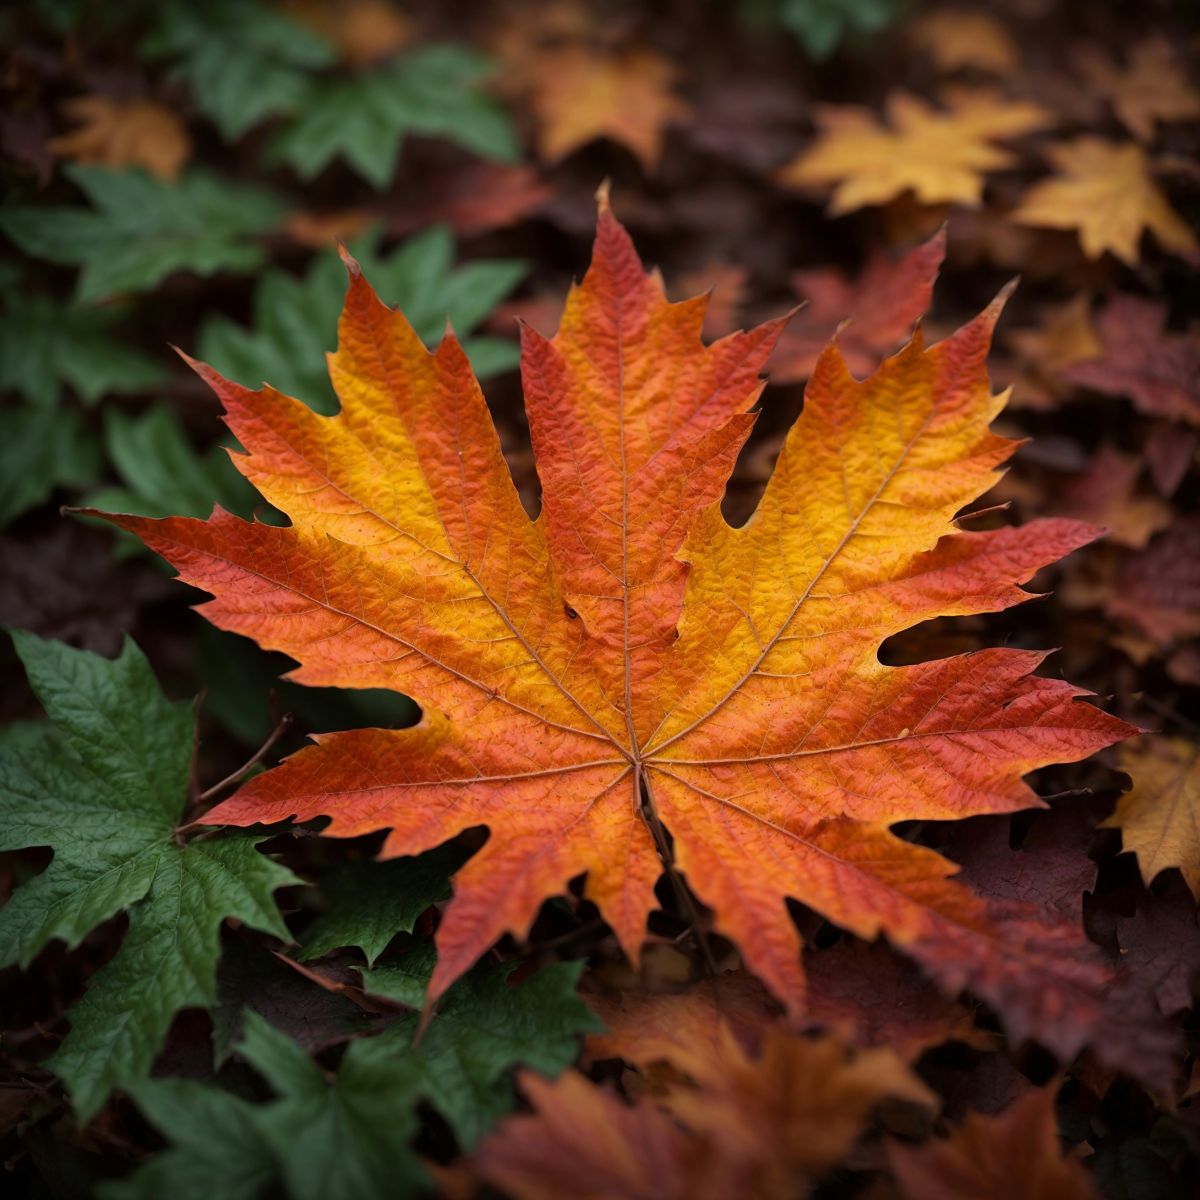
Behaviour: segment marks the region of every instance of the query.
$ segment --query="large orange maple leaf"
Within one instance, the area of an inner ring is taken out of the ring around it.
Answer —
[[[952,990],[969,984],[1003,1011],[1011,1029],[1073,1052],[1095,1026],[1098,967],[1077,960],[1078,934],[998,925],[984,902],[952,879],[953,863],[890,832],[896,822],[1008,812],[1040,804],[1021,776],[1046,763],[1078,759],[1131,732],[1066,683],[1033,675],[1042,654],[1002,648],[908,667],[883,667],[876,654],[883,639],[934,616],[1000,610],[1028,597],[1018,584],[1095,534],[1079,521],[1047,520],[986,532],[960,532],[953,515],[989,487],[1016,444],[987,431],[1004,398],[991,395],[984,361],[1003,297],[948,340],[927,349],[919,336],[864,382],[852,378],[834,344],[816,362],[804,404],[754,518],[739,529],[725,523],[718,500],[753,423],[763,365],[783,323],[701,344],[704,298],[671,304],[603,200],[593,261],[552,340],[524,329],[522,377],[543,495],[541,517],[531,521],[519,501],[482,394],[452,333],[430,354],[402,315],[382,304],[354,265],[331,371],[342,412],[327,418],[268,388],[253,393],[204,369],[246,454],[233,459],[266,498],[292,517],[289,529],[245,522],[217,509],[210,521],[115,516],[208,593],[207,618],[298,660],[301,684],[398,689],[419,701],[424,717],[414,728],[326,734],[216,807],[205,821],[238,825],[328,816],[330,837],[388,830],[384,856],[418,854],[475,825],[489,829],[486,845],[460,871],[440,928],[431,1002],[505,932],[525,935],[541,903],[579,876],[631,959],[637,960],[669,841],[677,868],[754,971],[796,1013],[803,1007],[802,944],[786,903],[795,898],[864,939],[884,933]]]

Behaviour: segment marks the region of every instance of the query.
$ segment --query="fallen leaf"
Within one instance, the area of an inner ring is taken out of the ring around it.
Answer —
[[[1147,466],[1158,490],[1163,497],[1169,499],[1179,488],[1191,467],[1197,460],[1197,452],[1200,447],[1200,432],[1164,422],[1157,425],[1146,440],[1143,451]]]
[[[1011,75],[1019,63],[1018,48],[1006,28],[997,18],[986,12],[954,9],[942,9],[922,16],[909,26],[909,37],[915,47],[927,54],[941,71],[949,73],[967,69],[973,69],[999,76]]]
[[[1027,225],[1077,231],[1084,254],[1089,258],[1099,258],[1107,251],[1130,266],[1139,264],[1139,242],[1144,231],[1151,231],[1164,249],[1190,261],[1198,251],[1194,236],[1153,179],[1149,158],[1135,142],[1116,143],[1088,135],[1075,140],[1049,146],[1044,152],[1057,173],[1056,177],[1032,184],[1011,216],[1014,221]]]
[[[785,186],[822,189],[834,185],[827,212],[838,216],[869,205],[884,204],[911,191],[922,205],[952,203],[976,206],[981,202],[985,173],[1012,165],[1012,156],[993,143],[1046,127],[1052,120],[1046,111],[1031,103],[1004,101],[988,90],[957,90],[947,93],[947,107],[940,110],[910,93],[895,91],[887,98],[885,125],[870,110],[854,106],[825,107],[816,114],[820,133],[816,144],[778,174]]]
[[[213,593],[206,616],[302,662],[291,678],[310,685],[385,687],[411,695],[425,710],[415,728],[336,733],[256,778],[208,815],[214,823],[245,824],[330,815],[325,835],[352,836],[387,828],[384,857],[421,853],[471,826],[488,825],[491,838],[459,873],[440,927],[430,1004],[506,931],[525,935],[542,902],[579,875],[631,960],[637,961],[662,864],[660,826],[674,837],[673,861],[755,974],[796,1013],[804,1008],[799,936],[785,903],[792,896],[865,940],[883,933],[955,993],[968,981],[1002,1013],[1011,1031],[1072,1055],[1093,1030],[1104,970],[1067,953],[1075,931],[992,925],[986,905],[950,878],[953,864],[889,831],[901,819],[951,819],[1038,805],[1022,776],[1044,763],[1079,759],[1131,732],[1064,682],[1033,675],[1044,655],[1005,648],[899,668],[881,666],[876,649],[890,635],[934,616],[1006,609],[1027,597],[1017,583],[1094,536],[1093,528],[1065,520],[966,534],[951,518],[988,487],[1016,444],[987,431],[998,408],[984,366],[999,301],[949,339],[928,349],[919,336],[866,383],[854,382],[834,345],[823,355],[753,522],[732,529],[715,503],[747,434],[779,322],[702,346],[703,300],[670,305],[604,202],[592,268],[571,295],[555,340],[524,331],[525,402],[544,495],[536,524],[520,505],[483,399],[453,335],[430,355],[401,315],[382,305],[354,265],[332,372],[343,406],[328,419],[269,389],[253,393],[199,367],[218,392],[245,455],[234,459],[266,498],[291,514],[291,528],[249,524],[218,511],[211,521],[111,516],[175,563],[184,579]]]
[[[951,1040],[985,1048],[993,1038],[975,1027],[973,1011],[955,999],[938,992],[913,965],[882,942],[867,943],[854,939],[843,939],[832,948],[805,951],[805,968],[810,984],[808,1018],[859,1046],[886,1047],[905,1063],[912,1063],[930,1048]]]
[[[1057,1128],[1054,1109],[1057,1084],[1041,1089],[1031,1089],[996,1117],[970,1113],[950,1137],[915,1149],[893,1141],[889,1146],[889,1159],[903,1195],[909,1200],[1005,1200],[1018,1196],[1025,1200],[1100,1200],[1087,1169],[1079,1160],[1064,1155]]]
[[[577,44],[545,51],[536,62],[530,103],[539,120],[538,153],[544,161],[557,162],[597,138],[606,137],[630,149],[648,173],[656,169],[661,153],[665,126],[685,118],[691,110],[672,90],[677,68],[652,50],[636,50],[618,54],[598,51]]]
[[[1121,829],[1123,849],[1136,855],[1143,879],[1149,886],[1163,869],[1178,867],[1194,897],[1200,902],[1200,748],[1180,738],[1147,737],[1121,750],[1120,765],[1132,778],[1134,786],[1119,799],[1116,810],[1104,824]]]
[[[946,238],[944,229],[924,244],[895,259],[876,253],[853,282],[838,268],[807,269],[793,273],[791,283],[797,294],[807,302],[783,332],[769,365],[770,377],[775,384],[807,380],[825,348],[834,336],[848,369],[861,379],[874,371],[885,357],[897,351],[929,308],[933,290],[945,253]]]
[[[1128,66],[1123,69],[1098,48],[1091,47],[1080,56],[1080,65],[1090,87],[1108,99],[1113,111],[1130,132],[1142,142],[1152,142],[1159,123],[1194,120],[1200,117],[1200,93],[1182,67],[1174,47],[1161,35],[1142,40],[1129,51]]]
[[[89,95],[66,101],[62,111],[80,127],[50,141],[49,148],[55,155],[83,164],[92,164],[112,168],[143,167],[158,179],[174,182],[191,156],[191,139],[181,119],[166,106],[153,101],[120,101],[104,95]]]
[[[1174,518],[1173,509],[1158,496],[1138,494],[1137,485],[1142,469],[1142,462],[1134,456],[1125,454],[1106,442],[1096,450],[1086,472],[1075,477],[1063,490],[1059,499],[1058,509],[1065,514],[1103,526],[1110,540],[1138,550],[1146,547],[1154,535],[1169,526]]]
[[[626,1106],[612,1093],[569,1071],[554,1085],[526,1074],[520,1083],[536,1111],[507,1120],[478,1150],[473,1161],[482,1177],[517,1198],[562,1196],[641,1197],[805,1196],[815,1180],[842,1161],[855,1143],[871,1111],[884,1099],[895,1098],[924,1106],[933,1104],[933,1094],[887,1049],[850,1054],[838,1040],[767,1031],[758,1053],[747,1054],[724,1027],[715,1053],[686,1057],[697,1073],[657,1097]]]
[[[1161,536],[1139,554],[1128,557],[1122,564],[1106,608],[1110,615],[1132,622],[1163,648],[1170,647],[1176,640],[1200,635],[1200,518],[1192,516],[1176,520]]]
[[[1080,293],[1064,304],[1043,309],[1039,325],[1009,331],[1006,341],[1014,350],[1021,372],[1014,384],[1014,406],[1042,409],[1054,408],[1069,390],[1060,377],[1065,369],[1080,361],[1096,358],[1103,353],[1103,347],[1091,316],[1091,303],[1089,294]]]
[[[566,1195],[585,1200],[690,1200],[710,1196],[691,1150],[689,1137],[668,1115],[645,1099],[628,1106],[610,1088],[594,1085],[576,1071],[567,1071],[555,1082],[525,1072],[518,1081],[534,1113],[510,1118],[477,1149],[471,1161],[479,1176],[515,1200],[559,1200]]]
[[[1168,1017],[1190,1008],[1196,993],[1195,982],[1200,971],[1200,935],[1195,901],[1181,884],[1163,894],[1150,894],[1142,898],[1133,917],[1117,919],[1117,933],[1122,965],[1141,989],[1153,995],[1160,1011]]]
[[[1111,395],[1127,395],[1141,413],[1200,425],[1200,331],[1167,333],[1165,304],[1145,297],[1118,293],[1111,297],[1095,322],[1100,344],[1095,353],[1064,365],[1060,373],[1069,381]]]
[[[554,190],[530,167],[491,163],[469,163],[454,171],[445,170],[417,185],[412,192],[406,191],[403,206],[389,213],[389,230],[402,235],[442,222],[464,237],[475,236],[512,225],[537,212],[550,200]]]

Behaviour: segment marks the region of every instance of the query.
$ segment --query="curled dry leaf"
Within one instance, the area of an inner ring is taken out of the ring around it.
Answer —
[[[1066,380],[1107,394],[1128,396],[1140,413],[1200,424],[1200,330],[1174,334],[1166,330],[1167,309],[1163,303],[1143,297],[1119,293],[1111,296],[1095,323],[1100,342],[1093,354],[1080,356],[1062,366],[1061,373]]]
[[[1115,811],[1104,824],[1121,829],[1123,849],[1135,853],[1143,879],[1148,886],[1163,869],[1178,868],[1193,895],[1200,901],[1200,748],[1187,740],[1147,737],[1123,749],[1119,761],[1134,783],[1131,789],[1121,797]]]
[[[1195,237],[1154,180],[1149,159],[1137,143],[1115,143],[1091,135],[1048,147],[1045,154],[1058,175],[1035,184],[1026,191],[1011,219],[1027,225],[1077,231],[1085,256],[1098,259],[1107,251],[1130,266],[1136,266],[1140,258],[1139,245],[1143,232],[1152,232],[1163,249],[1190,260],[1198,253]]]
[[[987,904],[951,878],[954,864],[890,831],[895,822],[1015,811],[1040,803],[1021,776],[1046,763],[1080,759],[1132,732],[1065,682],[1033,674],[1045,655],[1007,648],[893,668],[876,654],[885,638],[935,616],[1003,610],[1027,598],[1019,583],[1095,535],[1092,526],[1057,519],[979,533],[958,530],[952,517],[989,487],[1017,444],[988,431],[1004,399],[992,395],[984,363],[1003,296],[945,342],[926,348],[920,335],[864,383],[852,378],[835,344],[822,355],[753,522],[731,528],[717,501],[752,424],[762,368],[782,322],[702,345],[703,299],[671,305],[603,201],[592,268],[570,295],[555,339],[524,331],[524,395],[544,498],[536,523],[522,509],[470,364],[452,334],[431,355],[401,315],[382,305],[354,265],[331,373],[343,407],[328,419],[270,389],[253,393],[200,368],[222,397],[244,475],[293,520],[288,529],[247,523],[218,510],[210,521],[110,516],[172,561],[183,579],[214,594],[205,615],[301,662],[292,678],[310,685],[392,688],[414,697],[425,713],[415,728],[332,733],[251,782],[208,815],[215,825],[331,817],[325,835],[344,838],[387,828],[384,856],[419,854],[473,826],[488,826],[487,845],[460,870],[440,927],[430,1004],[504,933],[526,934],[542,902],[579,876],[631,960],[637,961],[664,861],[686,879],[753,972],[797,1015],[805,1007],[800,937],[786,905],[791,897],[866,940],[884,933],[953,993],[968,984],[1001,1013],[1010,1032],[1071,1055],[1101,1027],[1104,973],[1075,929],[992,920]]]
[[[1018,1196],[1025,1200],[1099,1200],[1099,1194],[1085,1166],[1078,1159],[1065,1155],[1059,1138],[1054,1109],[1057,1084],[1046,1088],[1029,1090],[1001,1113],[992,1117],[971,1112],[949,1138],[914,1149],[895,1142],[888,1147],[892,1167],[905,1200],[1007,1200]]]
[[[911,335],[915,326],[929,308],[935,283],[945,255],[946,238],[944,228],[925,243],[894,260],[877,253],[853,282],[838,268],[819,268],[794,272],[791,286],[807,303],[785,328],[769,364],[772,382],[783,383],[807,379],[833,336],[849,370],[859,378],[870,374],[886,356],[895,352]]]
[[[56,156],[77,162],[114,168],[142,167],[160,179],[174,182],[191,156],[192,141],[182,120],[166,106],[153,101],[120,101],[104,95],[90,95],[69,100],[63,106],[64,113],[79,125],[75,130],[50,140],[49,148]]]
[[[1041,129],[1052,123],[1049,113],[1032,103],[1007,101],[988,90],[953,89],[946,93],[947,108],[938,109],[912,94],[896,91],[889,96],[886,107],[887,123],[883,125],[871,110],[855,106],[827,107],[818,111],[819,138],[813,146],[780,172],[781,183],[801,189],[834,187],[827,211],[836,216],[870,205],[886,204],[910,191],[921,204],[957,203],[975,207],[981,202],[985,173],[1010,166],[1013,157],[993,143]]]

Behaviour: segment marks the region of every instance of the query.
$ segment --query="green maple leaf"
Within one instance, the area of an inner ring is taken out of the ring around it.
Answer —
[[[72,1029],[47,1065],[65,1080],[81,1122],[95,1115],[110,1091],[145,1078],[178,1010],[215,1003],[220,927],[228,916],[290,941],[271,896],[276,888],[301,881],[255,849],[258,838],[222,835],[181,845],[174,836],[186,799],[192,741],[193,705],[165,699],[145,658],[130,640],[115,661],[16,631],[14,644],[50,720],[35,736],[2,734],[0,762],[0,851],[47,845],[55,852],[48,869],[20,887],[0,913],[0,965],[28,965],[52,938],[75,947],[94,926],[127,909],[130,926],[116,955],[91,978],[85,997],[68,1013]]]
[[[314,33],[266,5],[245,0],[209,0],[203,5],[177,2],[161,5],[155,29],[142,41],[141,50],[147,57],[176,60],[172,74],[187,81],[198,109],[211,118],[226,141],[236,140],[257,124],[274,115],[295,112],[303,107],[312,86],[311,73],[333,62],[332,48]]]
[[[0,527],[45,501],[58,486],[81,488],[93,483],[101,468],[99,450],[80,413],[70,407],[20,405],[0,410]]]
[[[52,405],[66,384],[89,405],[108,393],[141,393],[162,384],[168,376],[164,367],[139,350],[115,340],[111,333],[123,314],[118,310],[64,306],[45,296],[24,296],[0,315],[0,388],[10,389],[39,404]]]
[[[339,156],[375,188],[383,188],[392,179],[404,136],[409,133],[445,139],[486,158],[513,163],[519,156],[519,148],[511,122],[502,109],[480,89],[492,66],[487,59],[463,47],[448,44],[427,46],[396,58],[380,68],[348,78],[315,82],[303,109],[277,137],[272,147],[272,157],[291,166],[303,179],[310,180]]]
[[[84,193],[93,206],[15,206],[0,211],[0,229],[27,254],[59,263],[82,266],[75,296],[81,304],[115,294],[148,290],[175,271],[188,270],[204,276],[221,270],[252,271],[264,262],[264,250],[254,238],[276,226],[283,209],[275,196],[259,188],[236,183],[196,168],[171,185],[140,170],[117,171],[104,168],[73,165],[63,171]]]
[[[579,1036],[600,1026],[574,991],[583,963],[557,963],[514,985],[509,981],[516,964],[479,966],[450,990],[419,1043],[414,1045],[418,1014],[405,1014],[382,1035],[351,1041],[334,1076],[328,1076],[296,1044],[254,1012],[246,1012],[240,1054],[264,1076],[278,1097],[266,1105],[254,1106],[217,1088],[178,1080],[154,1080],[139,1084],[131,1092],[148,1118],[173,1145],[127,1180],[102,1189],[103,1200],[147,1200],[168,1194],[187,1200],[229,1195],[248,1200],[279,1179],[294,1200],[387,1200],[427,1190],[430,1182],[408,1144],[418,1128],[417,1105],[426,1099],[448,1119],[465,1150],[514,1104],[507,1073],[522,1063],[554,1076],[576,1058]],[[433,965],[432,947],[420,947],[388,971],[369,974],[382,995],[387,987],[420,1003]]]
[[[514,985],[509,980],[517,964],[484,964],[471,971],[446,994],[419,1042],[416,1037],[420,1015],[415,1011],[400,1018],[381,1035],[361,1044],[360,1054],[384,1058],[401,1050],[406,1056],[420,1092],[448,1121],[462,1147],[469,1150],[514,1103],[509,1071],[517,1065],[527,1065],[547,1075],[556,1075],[575,1059],[579,1035],[604,1028],[575,993],[583,962],[562,962],[551,965]],[[416,1009],[422,1004],[436,956],[432,946],[422,946],[395,963],[363,972],[364,990]]]
[[[156,405],[133,417],[116,408],[104,413],[105,446],[109,457],[125,487],[111,487],[89,497],[90,505],[108,510],[154,516],[178,514],[207,518],[215,503],[245,518],[262,502],[254,488],[237,472],[223,447],[215,446],[205,454],[198,453],[192,445],[177,414],[165,405]]]
[[[411,933],[418,918],[432,905],[451,898],[450,876],[462,865],[468,855],[455,845],[446,845],[419,856],[341,864],[323,875],[319,884],[330,905],[303,934],[301,959],[310,960],[344,947],[358,947],[371,967],[399,932]]]
[[[335,252],[329,251],[316,258],[302,278],[278,269],[264,272],[257,286],[254,301],[255,328],[248,329],[220,316],[208,317],[200,331],[198,356],[223,374],[253,388],[265,382],[325,413],[336,411],[336,400],[329,379],[324,351],[333,349],[345,285],[345,269]],[[466,337],[527,274],[527,264],[519,260],[478,260],[454,267],[455,245],[451,231],[437,226],[410,239],[385,256],[378,252],[378,233],[368,234],[352,243],[351,250],[383,299],[401,309],[427,345],[439,340],[448,318],[460,336],[477,374],[483,378],[516,365],[520,355],[516,344],[511,338]]]

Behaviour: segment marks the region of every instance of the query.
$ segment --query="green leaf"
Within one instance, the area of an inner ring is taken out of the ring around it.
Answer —
[[[434,904],[451,898],[450,877],[464,862],[468,854],[452,844],[415,857],[338,865],[321,877],[320,888],[330,907],[305,930],[301,960],[311,960],[342,947],[356,947],[362,950],[371,967],[398,932],[411,933],[419,916]]]
[[[223,374],[252,388],[265,382],[325,413],[336,411],[336,399],[329,381],[325,353],[335,347],[337,323],[346,286],[345,267],[331,250],[317,257],[302,278],[280,270],[265,271],[256,288],[252,331],[221,316],[209,317],[200,330],[198,356]],[[350,245],[365,274],[385,302],[400,308],[427,345],[438,342],[449,318],[481,377],[515,366],[520,356],[515,340],[465,337],[524,278],[528,265],[518,260],[478,260],[454,268],[454,238],[449,231],[438,226],[410,239],[385,256],[378,252],[379,233],[367,234]]]
[[[511,122],[502,109],[480,89],[491,68],[489,60],[464,48],[450,44],[425,46],[370,72],[343,79],[321,81],[313,86],[302,112],[279,134],[272,147],[272,158],[289,164],[304,180],[310,180],[339,156],[375,188],[384,188],[393,177],[404,136],[409,133],[445,139],[484,157],[507,162],[518,160],[519,148]]]
[[[256,838],[235,834],[180,844],[173,834],[185,804],[192,744],[193,706],[165,699],[142,652],[129,640],[115,661],[16,631],[13,642],[50,720],[38,746],[5,742],[0,768],[0,851],[47,845],[55,852],[48,869],[19,888],[0,914],[0,965],[25,965],[53,938],[73,947],[98,923],[129,909],[129,929],[116,955],[91,978],[85,997],[70,1011],[71,1031],[47,1065],[64,1079],[82,1122],[94,1115],[111,1090],[145,1078],[178,1010],[215,1003],[220,927],[227,916],[290,941],[272,898],[274,889],[299,881],[291,872],[255,851]]]
[[[268,1080],[278,1099],[253,1107],[214,1088],[148,1082],[131,1089],[141,1109],[173,1145],[129,1179],[102,1189],[103,1200],[144,1200],[161,1195],[200,1196],[190,1190],[192,1178],[212,1180],[211,1195],[224,1195],[223,1178],[262,1177],[260,1145],[270,1146],[278,1174],[292,1200],[388,1200],[425,1191],[429,1180],[408,1145],[418,1126],[416,1107],[424,1099],[439,1108],[466,1151],[515,1103],[508,1075],[519,1064],[556,1076],[577,1058],[579,1037],[602,1026],[574,992],[583,963],[557,963],[513,985],[510,980],[517,964],[481,965],[449,989],[418,1045],[413,1044],[419,1015],[405,1013],[381,1035],[351,1041],[332,1079],[298,1045],[251,1010],[244,1013],[244,1039],[238,1051]],[[363,974],[378,994],[404,997],[401,1003],[421,1002],[434,962],[434,948],[422,945],[388,968]],[[207,1137],[207,1129],[223,1130],[238,1122],[236,1138]]]
[[[204,276],[221,270],[252,271],[264,262],[264,250],[253,238],[275,227],[283,210],[278,198],[259,188],[236,183],[197,168],[186,173],[176,185],[161,181],[140,170],[115,171],[103,168],[73,165],[63,169],[88,198],[93,207],[47,206],[18,206],[0,210],[0,229],[26,253],[58,263],[82,266],[76,297],[81,304],[117,293],[149,290],[174,271],[189,270]]]
[[[81,488],[93,483],[100,470],[99,449],[81,414],[74,409],[51,406],[15,406],[0,410],[0,527],[46,500],[58,486]]]
[[[18,304],[0,314],[0,388],[14,390],[35,403],[50,405],[57,400],[64,384],[70,386],[83,401],[90,404],[109,393],[138,393],[161,385],[169,375],[163,367],[141,351],[114,339],[111,332],[123,315],[115,309],[85,309],[60,305],[47,296],[23,296]]]
[[[264,4],[243,0],[209,0],[202,6],[179,1],[162,5],[156,27],[140,46],[146,57],[177,60],[172,75],[187,80],[197,107],[213,120],[225,141],[233,141],[270,116],[301,110],[312,87],[311,72],[330,64],[334,56],[330,46],[310,30]]]
[[[448,1120],[463,1150],[469,1150],[514,1103],[509,1073],[516,1065],[526,1065],[553,1077],[576,1059],[579,1036],[604,1027],[575,993],[583,962],[556,963],[515,984],[509,983],[516,964],[477,966],[447,993],[419,1043],[415,1043],[419,1013],[406,1014],[378,1037],[355,1045],[358,1055],[380,1058],[403,1052],[415,1076],[417,1090]],[[436,958],[431,947],[421,947],[396,963],[363,972],[364,990],[410,1007],[420,1006]]]
[[[236,514],[247,518],[262,501],[254,487],[236,470],[223,446],[216,446],[202,456],[193,447],[176,413],[165,405],[155,405],[134,418],[115,408],[105,412],[105,443],[110,460],[125,484],[125,489],[110,489],[91,499],[94,505],[117,511],[157,517],[173,515],[208,517],[215,503]]]
[[[127,1180],[102,1184],[98,1191],[101,1200],[160,1200],[168,1195],[175,1200],[255,1200],[277,1176],[277,1164],[272,1150],[265,1143],[255,1123],[256,1107],[216,1087],[182,1079],[154,1079],[134,1084],[130,1090],[143,1114],[172,1146],[150,1159]]]

